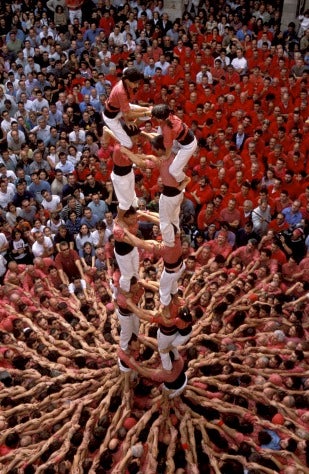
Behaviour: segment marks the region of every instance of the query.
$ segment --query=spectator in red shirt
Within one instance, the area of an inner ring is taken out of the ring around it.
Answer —
[[[57,255],[55,259],[55,264],[62,282],[67,285],[75,278],[80,278],[84,279],[84,275],[82,265],[78,253],[74,250],[70,249],[67,242],[60,242],[60,251]]]
[[[269,222],[268,230],[270,230],[274,232],[274,234],[279,234],[277,233],[283,232],[289,228],[289,226],[287,222],[285,220],[285,216],[280,212],[279,212],[276,217],[277,218],[272,219],[270,223]]]
[[[201,176],[198,185],[195,186],[188,197],[193,203],[197,210],[202,208],[203,204],[211,200],[213,196],[213,191],[206,176]]]
[[[236,207],[237,202],[235,198],[230,198],[232,199],[229,199],[227,207],[223,209],[220,213],[220,221],[224,221],[228,223],[231,228],[236,229],[239,227],[240,220],[240,216],[241,218],[240,212]]]

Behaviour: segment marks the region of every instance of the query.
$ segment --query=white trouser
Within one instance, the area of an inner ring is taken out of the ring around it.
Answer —
[[[120,348],[125,352],[128,348],[128,344],[131,338],[133,333],[138,337],[139,332],[139,328],[140,322],[138,317],[133,313],[128,314],[130,315],[125,316],[121,315],[117,308],[116,312],[120,325],[121,329],[120,334]]]
[[[179,359],[179,353],[177,347],[184,345],[191,337],[191,331],[189,334],[182,336],[178,331],[171,335],[164,335],[158,328],[157,335],[158,350],[161,358],[162,366],[165,370],[172,370],[172,364],[170,356],[168,352],[164,353],[160,352],[168,348],[168,347],[172,346],[170,350],[172,351],[175,357],[175,361]]]
[[[118,175],[113,172],[111,174],[111,178],[117,198],[119,205],[119,209],[124,210],[128,210],[132,206],[137,207],[137,199],[135,191],[135,179],[133,169],[127,175],[121,176]]]
[[[120,120],[123,116],[121,111],[113,118],[109,118],[103,113],[103,118],[106,125],[114,134],[120,143],[127,148],[132,148],[133,144],[132,140],[127,134],[123,128]],[[140,106],[130,103],[130,108],[133,110],[139,109]],[[143,120],[145,121],[150,119],[150,116],[144,117],[139,118],[139,120]]]
[[[80,9],[74,10],[70,10],[69,8],[69,19],[71,24],[73,24],[75,18],[77,18],[79,20],[80,26],[82,22],[82,10]]]
[[[194,153],[196,149],[198,144],[195,136],[194,139],[191,143],[187,145],[183,145],[179,144],[179,149],[174,159],[169,168],[170,174],[174,177],[176,181],[180,183],[185,178],[185,174],[183,171],[183,169],[187,164],[191,157]]]
[[[183,262],[181,266],[177,272],[169,273],[164,268],[161,275],[159,289],[160,301],[164,306],[168,306],[171,301],[171,295],[176,295],[178,288],[178,281],[182,274],[185,269],[185,265]]]
[[[119,268],[121,275],[119,282],[120,284],[120,288],[127,292],[131,291],[130,290],[130,282],[132,277],[134,276],[139,279],[139,255],[138,250],[135,246],[128,254],[124,255],[120,255],[115,251],[115,255]]]
[[[159,212],[160,228],[164,244],[167,246],[173,247],[175,243],[175,232],[173,226],[174,225],[179,232],[179,220],[180,208],[183,198],[183,194],[182,192],[177,195],[178,196],[168,197],[162,194],[160,195],[159,204]]]

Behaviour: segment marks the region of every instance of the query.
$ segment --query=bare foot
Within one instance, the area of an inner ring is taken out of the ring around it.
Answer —
[[[179,183],[178,189],[181,191],[185,189],[187,185],[191,180],[192,179],[188,176],[187,175],[181,183]]]

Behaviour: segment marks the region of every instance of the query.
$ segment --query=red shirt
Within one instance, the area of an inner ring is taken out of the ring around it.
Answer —
[[[130,95],[126,90],[122,81],[119,81],[112,89],[109,97],[106,102],[107,111],[108,110],[112,112],[121,111],[122,113],[126,113],[130,111],[130,105],[129,101]]]
[[[218,227],[219,221],[219,213],[215,211],[212,213],[207,215],[206,212],[205,208],[199,212],[197,219],[197,226],[199,230],[204,230],[211,224],[216,224],[216,227]]]
[[[169,247],[162,243],[154,248],[154,252],[157,257],[162,257],[164,261],[165,267],[169,268],[178,267],[182,261],[182,249],[180,237],[179,235],[175,235],[175,242],[174,247]]]
[[[232,246],[227,242],[226,242],[222,245],[219,244],[216,238],[213,240],[209,241],[208,244],[210,246],[211,250],[214,255],[221,255],[225,258],[229,257],[228,256],[232,251]]]
[[[164,122],[160,125],[164,139],[164,145],[166,149],[170,149],[173,145],[173,141],[177,139],[177,138],[185,127],[186,131],[189,128],[175,115],[171,115],[167,118],[172,124],[172,128]],[[185,132],[182,136],[182,139],[185,135]]]
[[[103,29],[107,37],[108,36],[109,36],[112,31],[114,27],[115,23],[112,17],[111,16],[107,17],[107,18],[103,16],[100,20],[99,25],[99,27]]]
[[[159,165],[160,176],[161,176],[163,184],[166,186],[177,188],[179,184],[171,174],[170,175],[169,169],[176,155],[172,154],[168,157],[169,158],[161,161]]]
[[[70,249],[68,252],[62,253],[63,252],[58,253],[56,257],[55,258],[55,263],[57,270],[63,270],[68,277],[70,278],[75,276],[79,278],[80,274],[75,262],[80,260],[78,253],[74,250]]]
[[[113,161],[115,165],[122,167],[124,167],[132,165],[132,163],[130,159],[125,155],[121,153],[120,148],[120,146],[117,142],[114,147],[113,157]]]

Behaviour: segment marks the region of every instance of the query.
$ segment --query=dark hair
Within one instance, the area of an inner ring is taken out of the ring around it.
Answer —
[[[152,115],[153,117],[158,119],[165,120],[169,117],[170,113],[170,111],[169,107],[165,104],[156,104],[158,105],[154,105],[152,109]]]
[[[258,440],[260,445],[267,445],[272,441],[272,437],[271,436],[267,431],[263,430],[258,433]]]
[[[131,66],[124,69],[122,77],[122,80],[128,80],[131,82],[136,82],[142,80],[144,76],[136,69],[138,68],[132,67]]]
[[[297,448],[297,443],[295,439],[291,438],[289,438],[288,441],[288,443],[285,449],[290,452],[295,452]]]
[[[20,440],[19,434],[15,432],[8,434],[4,441],[6,446],[11,448],[15,448],[18,444]]]
[[[132,206],[127,210],[125,211],[124,215],[125,219],[127,217],[129,217],[136,214],[136,211],[134,207]]]
[[[179,317],[182,321],[187,322],[192,322],[192,316],[188,308],[189,307],[183,307],[179,310],[178,315]]]
[[[235,460],[227,460],[229,461],[225,461],[221,467],[221,474],[243,474],[244,470],[242,465],[239,461]]]
[[[150,142],[152,146],[155,150],[161,150],[166,151],[166,149],[164,145],[164,139],[163,135],[158,135],[152,139],[151,138],[151,142]]]

